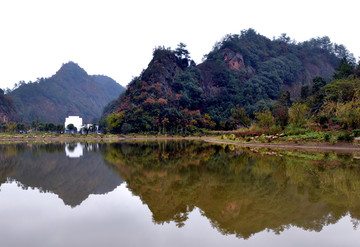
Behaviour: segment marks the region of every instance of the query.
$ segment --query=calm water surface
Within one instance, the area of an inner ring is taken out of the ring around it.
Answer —
[[[111,144],[0,144],[0,246],[185,246],[360,246],[359,222],[360,218],[360,153],[348,153],[318,152],[258,149],[243,149],[238,147],[214,145],[198,142],[135,142]]]

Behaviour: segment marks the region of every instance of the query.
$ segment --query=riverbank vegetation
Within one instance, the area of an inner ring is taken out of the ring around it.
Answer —
[[[318,77],[314,77],[312,88],[306,85],[301,88],[301,97],[297,99],[291,100],[287,92],[284,93],[273,107],[269,107],[254,114],[255,115],[251,125],[243,124],[245,122],[250,122],[250,116],[245,114],[243,109],[235,109],[233,116],[235,121],[243,127],[232,133],[222,135],[219,139],[230,139],[244,141],[253,141],[264,142],[283,141],[300,142],[309,141],[334,143],[339,142],[352,142],[360,137],[360,65],[355,65],[354,62],[344,58],[341,64],[334,75],[333,80],[328,84],[324,78]]]
[[[328,143],[332,144],[345,142],[348,143],[357,143],[360,138],[360,65],[355,63],[353,59],[344,58],[334,74],[332,79],[329,83],[323,77],[315,77],[312,82],[311,86],[305,84],[301,88],[301,94],[297,97],[291,98],[289,91],[284,91],[276,102],[271,105],[264,106],[264,108],[249,115],[245,108],[238,105],[231,109],[231,115],[228,120],[229,124],[234,129],[225,131],[217,130],[213,130],[215,125],[210,115],[205,114],[204,118],[201,117],[200,112],[197,113],[198,118],[192,118],[180,128],[167,130],[166,123],[157,130],[145,132],[139,132],[157,136],[161,135],[180,136],[196,135],[201,136],[218,136],[219,139],[224,139],[232,141],[270,143],[272,142],[305,143],[313,142],[318,143]],[[117,133],[116,126],[123,120],[116,117],[114,114],[123,114],[120,112],[109,115],[107,122],[108,131]],[[202,123],[202,126],[197,126],[192,123]]]

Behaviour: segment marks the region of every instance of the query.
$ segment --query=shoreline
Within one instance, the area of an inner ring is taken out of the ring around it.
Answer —
[[[218,144],[229,144],[246,147],[270,148],[273,149],[277,148],[284,149],[299,149],[310,150],[317,151],[315,150],[324,151],[350,151],[348,152],[359,151],[360,153],[360,146],[358,145],[351,144],[345,143],[330,144],[326,143],[307,143],[303,144],[287,143],[250,143],[252,142],[247,143],[235,142],[231,141],[215,140],[205,140],[208,142]]]
[[[270,143],[240,142],[228,140],[220,140],[215,137],[168,137],[162,136],[158,137],[152,136],[137,136],[133,137],[125,136],[127,137],[121,136],[100,137],[90,136],[46,136],[45,137],[41,136],[34,137],[28,136],[11,136],[7,137],[0,137],[0,144],[13,143],[42,142],[80,142],[84,141],[103,142],[137,141],[178,140],[188,140],[203,141],[208,143],[219,144],[233,145],[245,147],[274,148],[287,149],[303,149],[325,151],[350,151],[348,152],[356,151],[360,151],[360,145],[358,145],[347,143],[339,143],[335,144],[323,143],[305,143],[301,144],[291,143]]]

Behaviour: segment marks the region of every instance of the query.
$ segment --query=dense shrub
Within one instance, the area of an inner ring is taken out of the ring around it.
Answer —
[[[338,141],[352,142],[354,140],[354,136],[350,135],[350,133],[346,132],[344,133],[339,134],[338,139],[337,137]]]

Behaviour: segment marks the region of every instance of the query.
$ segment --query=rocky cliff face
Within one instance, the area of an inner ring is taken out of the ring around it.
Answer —
[[[246,68],[243,57],[240,52],[236,52],[227,48],[221,51],[223,58],[223,59],[227,67],[227,68],[232,69],[238,71],[240,71],[240,69],[250,70],[251,72],[252,68],[250,67]]]
[[[165,50],[158,50],[154,52],[154,56],[152,60],[149,64],[147,69],[143,73],[141,77],[142,83],[150,86],[156,84],[160,86],[159,94],[171,94],[171,84],[175,81],[175,76],[182,72],[183,72],[181,59],[177,58],[173,52]],[[128,85],[131,87],[135,85]]]

